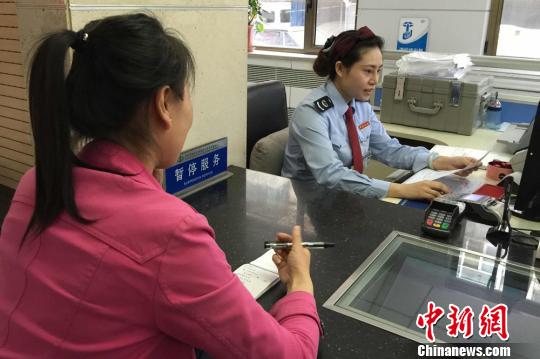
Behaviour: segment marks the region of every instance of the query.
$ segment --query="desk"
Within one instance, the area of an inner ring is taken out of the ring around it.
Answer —
[[[473,135],[469,136],[446,132],[394,124],[383,123],[384,127],[391,136],[411,139],[436,144],[475,149],[486,150],[495,153],[506,154],[495,158],[507,160],[506,156],[510,156],[507,152],[506,146],[496,141],[502,133],[500,132],[484,128],[480,128],[476,129]],[[368,167],[367,174],[376,178],[383,179],[393,170],[379,163],[372,161],[369,165],[376,168]],[[514,216],[511,219],[511,226],[518,228],[524,228],[540,230],[540,223],[531,222]],[[485,177],[485,170],[479,170],[470,175],[470,178],[479,179],[486,183],[493,184],[497,184],[498,181],[492,180]],[[392,203],[399,203],[401,199],[391,198],[386,198],[385,200]]]
[[[383,125],[389,134],[393,137],[398,137],[411,139],[436,144],[484,150],[492,150],[501,132],[496,131],[484,128],[479,128],[470,136],[447,132],[407,126],[387,123],[383,123]]]
[[[233,270],[264,253],[263,241],[274,239],[274,233],[281,231],[290,232],[293,225],[300,223],[304,225],[304,241],[318,240],[336,242],[336,248],[312,252],[311,268],[319,314],[325,325],[327,336],[320,341],[319,358],[342,358],[346,359],[371,358],[404,358],[417,357],[417,344],[410,340],[362,322],[326,309],[321,306],[394,229],[415,235],[421,235],[420,226],[423,216],[422,211],[348,193],[327,190],[293,182],[288,179],[231,166],[230,170],[235,174],[231,178],[187,197],[184,200],[206,216],[210,224],[215,230],[218,243],[225,253]],[[493,255],[496,250],[483,239],[488,227],[480,224],[464,221],[459,232],[449,240],[451,244],[477,251],[488,251]],[[267,309],[285,293],[283,285],[277,285],[259,299],[260,304]],[[467,240],[463,240],[463,233],[468,233]]]
[[[443,145],[490,151],[494,153],[508,153],[506,145],[497,142],[497,138],[503,133],[485,128],[479,128],[470,136],[447,132],[387,123],[382,124],[390,136],[399,138],[425,142],[437,145]],[[368,176],[379,179],[383,179],[390,175],[395,169],[387,166],[375,160],[370,159],[366,172]]]
[[[533,230],[540,230],[540,222],[534,222],[520,218],[514,215],[510,217],[510,223],[512,227]],[[485,183],[493,185],[497,185],[499,181],[494,180],[486,177],[486,170],[480,169],[475,171],[467,177],[473,180],[477,180]],[[386,197],[382,200],[384,201],[396,204],[400,203],[402,198]],[[540,258],[540,248],[538,251],[537,257]]]

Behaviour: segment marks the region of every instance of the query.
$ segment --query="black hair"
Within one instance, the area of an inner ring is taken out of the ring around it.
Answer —
[[[52,224],[64,209],[70,216],[83,223],[89,222],[80,213],[75,202],[72,169],[77,160],[73,150],[74,138],[95,139],[109,139],[128,138],[143,146],[152,142],[147,119],[137,120],[137,111],[148,102],[160,87],[169,86],[180,99],[184,99],[184,87],[194,81],[194,59],[189,49],[182,40],[165,29],[157,19],[146,14],[132,14],[108,17],[90,22],[79,32],[65,30],[48,35],[40,44],[33,58],[30,72],[29,91],[30,115],[35,148],[35,166],[36,180],[35,207],[21,245],[31,230],[38,234]],[[65,69],[67,52],[70,47],[74,48],[73,59],[66,78]]]
[[[366,27],[356,30],[350,30],[340,33],[337,37],[328,39],[327,44],[320,50],[316,59],[313,65],[314,72],[319,76],[324,77],[328,76],[330,80],[334,80],[336,76],[335,64],[340,60],[346,68],[350,68],[355,63],[360,60],[364,53],[368,50],[374,48],[378,48],[382,50],[384,46],[384,39],[374,34],[369,30],[371,36],[367,36],[360,31]]]

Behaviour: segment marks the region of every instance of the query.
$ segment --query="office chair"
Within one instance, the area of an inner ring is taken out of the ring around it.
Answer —
[[[249,164],[249,168],[258,171],[276,175],[281,175],[281,171],[283,164],[285,149],[287,144],[289,132],[289,128],[287,127],[279,131],[273,133],[257,141],[251,153]]]
[[[287,104],[287,99],[284,85],[279,81],[266,81],[248,86],[247,95],[247,131],[246,154],[246,163],[248,167],[257,170],[257,168],[252,168],[250,164],[251,153],[256,143],[263,138],[271,134],[284,129],[288,127]],[[274,149],[264,145],[265,151],[261,152],[257,158],[264,163],[264,153]],[[278,143],[283,143],[283,133],[279,138]],[[282,171],[280,167],[279,172],[273,174],[278,174]],[[272,141],[266,141],[268,145]],[[276,149],[279,153],[282,149]],[[275,136],[270,140],[275,140]],[[271,155],[276,152],[272,151]]]

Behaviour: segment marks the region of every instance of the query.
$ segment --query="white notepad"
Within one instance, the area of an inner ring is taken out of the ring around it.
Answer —
[[[248,264],[244,264],[235,270],[234,272],[256,300],[275,284],[279,281],[278,269],[272,260],[272,255],[275,253],[274,250],[269,250],[261,256]]]

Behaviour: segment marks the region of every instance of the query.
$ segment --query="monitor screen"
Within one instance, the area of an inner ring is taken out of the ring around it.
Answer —
[[[534,122],[531,124],[532,128],[528,149],[517,197],[514,208],[522,212],[522,217],[529,220],[540,221],[540,102],[539,102]]]

